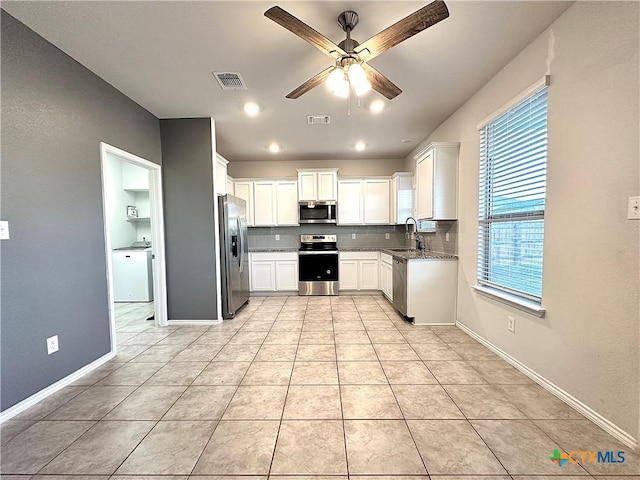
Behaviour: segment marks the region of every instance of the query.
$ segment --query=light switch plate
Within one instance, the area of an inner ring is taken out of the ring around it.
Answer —
[[[356,234],[354,233],[352,233],[352,238],[351,236],[352,240],[354,240],[356,239]]]
[[[10,238],[9,231],[9,225],[8,221],[0,221],[0,240],[7,240]]]

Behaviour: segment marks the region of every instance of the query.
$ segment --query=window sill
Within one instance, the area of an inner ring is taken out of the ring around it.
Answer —
[[[478,293],[514,307],[541,318],[545,316],[546,310],[540,305],[533,301],[522,298],[515,295],[504,292],[500,290],[478,285],[476,285],[471,287]]]

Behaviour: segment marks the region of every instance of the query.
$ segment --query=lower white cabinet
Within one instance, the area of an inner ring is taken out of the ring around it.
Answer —
[[[297,252],[252,252],[250,255],[250,290],[255,292],[292,291],[298,291],[298,256]]]
[[[377,252],[340,252],[339,257],[339,290],[379,290],[378,275],[379,266],[378,259],[379,253]]]
[[[389,301],[393,301],[393,260],[392,256],[381,252],[380,255],[380,289]]]

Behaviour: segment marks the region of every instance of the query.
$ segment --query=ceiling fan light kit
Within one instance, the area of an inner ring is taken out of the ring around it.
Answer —
[[[401,93],[401,89],[367,63],[382,53],[414,35],[447,18],[450,14],[443,0],[436,0],[380,32],[361,44],[351,37],[351,32],[360,21],[357,13],[349,10],[341,13],[338,18],[338,23],[345,32],[347,38],[337,45],[306,24],[278,6],[268,9],[264,15],[320,50],[335,60],[335,67],[329,67],[308,80],[287,95],[286,98],[296,99],[313,88],[326,81],[334,95],[348,99],[352,88],[358,98],[372,89],[391,100]]]

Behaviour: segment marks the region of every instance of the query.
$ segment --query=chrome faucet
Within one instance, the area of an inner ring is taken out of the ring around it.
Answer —
[[[417,243],[416,247],[419,249],[420,245],[420,240],[418,239],[417,230],[417,222],[415,218],[410,216],[406,218],[405,225],[405,239],[408,239],[415,240]],[[412,232],[409,231],[409,221],[413,219],[414,227],[414,231]]]
[[[409,220],[413,220],[414,225],[415,227],[415,231],[417,231],[417,222],[415,218],[410,216],[409,218],[408,216],[405,222],[405,238],[408,239],[412,238],[412,236],[413,232],[409,232]]]

